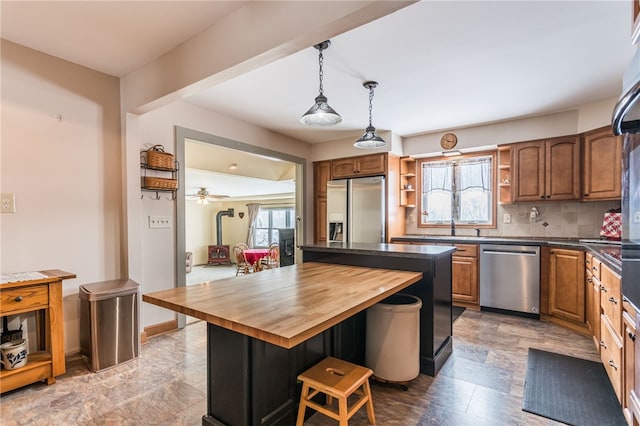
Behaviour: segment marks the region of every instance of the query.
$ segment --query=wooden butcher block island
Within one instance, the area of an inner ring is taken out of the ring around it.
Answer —
[[[208,405],[207,414],[203,416],[203,425],[294,425],[301,385],[295,380],[299,374],[327,356],[331,356],[362,363],[365,336],[361,332],[362,316],[367,308],[391,295],[424,281],[422,272],[315,262],[306,262],[301,264],[278,268],[244,276],[214,281],[197,285],[165,290],[143,295],[143,301],[207,321],[208,360],[207,373]]]

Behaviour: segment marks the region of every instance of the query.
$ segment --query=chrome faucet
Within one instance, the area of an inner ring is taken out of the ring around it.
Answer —
[[[455,232],[455,222],[453,218],[452,217],[451,224],[451,236],[455,236],[456,235]]]
[[[476,233],[476,237],[480,237],[480,228],[475,228]]]

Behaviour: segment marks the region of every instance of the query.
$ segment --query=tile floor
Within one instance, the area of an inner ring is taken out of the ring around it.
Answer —
[[[378,425],[406,426],[411,425],[555,425],[559,423],[521,411],[528,348],[533,347],[598,361],[598,357],[590,339],[550,323],[497,314],[466,310],[454,324],[454,351],[436,378],[423,375],[411,382],[406,392],[395,385],[372,383],[372,389]],[[98,373],[89,373],[80,359],[70,360],[67,373],[51,386],[39,383],[3,394],[0,398],[0,424],[7,425],[199,425],[206,408],[206,323],[196,322],[182,330],[153,338],[143,346],[140,358]],[[338,424],[316,413],[304,424],[318,426]],[[352,419],[350,425],[355,426],[368,424],[363,408]]]

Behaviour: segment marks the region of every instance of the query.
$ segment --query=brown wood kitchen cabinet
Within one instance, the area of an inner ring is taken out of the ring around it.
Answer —
[[[600,317],[601,313],[600,298],[600,260],[595,257],[590,253],[585,253],[585,281],[586,303],[586,322],[590,332],[593,337],[596,350],[600,353]]]
[[[601,318],[601,331],[600,342],[601,348],[600,353],[602,361],[619,401],[622,403],[623,387],[623,352],[622,301],[620,276],[613,271],[605,264],[601,264],[601,307],[602,311]]]
[[[455,244],[456,250],[452,256],[452,302],[467,305],[478,305],[479,301],[478,259],[478,245],[472,244]]]
[[[585,256],[583,251],[552,248],[550,252],[549,273],[549,312],[552,316],[585,325],[585,276],[584,265]]]
[[[514,202],[533,201],[575,200],[580,199],[580,149],[579,136],[573,135],[545,140],[517,143],[511,145],[513,186],[512,193]]]
[[[314,227],[315,243],[322,243],[326,242],[327,236],[327,216],[327,183],[331,178],[331,161],[313,162],[314,170]]]
[[[336,159],[331,161],[331,179],[338,179],[369,176],[384,175],[387,173],[387,157],[385,153],[380,153],[361,156]]]
[[[582,201],[616,200],[621,198],[622,138],[614,136],[609,125],[603,128],[584,133],[583,138],[583,178]]]

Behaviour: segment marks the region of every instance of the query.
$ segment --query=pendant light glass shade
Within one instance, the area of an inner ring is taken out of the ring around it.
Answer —
[[[315,48],[319,50],[319,94],[315,99],[315,103],[299,120],[304,124],[314,126],[330,126],[340,123],[342,120],[341,116],[327,103],[327,98],[323,93],[323,50],[330,46],[330,41],[327,40],[314,46]]]
[[[369,126],[365,129],[365,133],[354,143],[355,148],[368,149],[380,148],[386,145],[386,141],[375,133],[375,127],[372,126],[372,103],[374,92],[374,88],[377,87],[378,83],[374,81],[368,81],[363,83],[364,87],[369,89]]]

